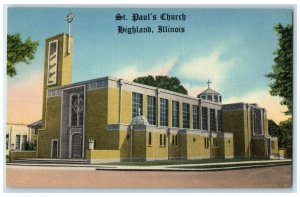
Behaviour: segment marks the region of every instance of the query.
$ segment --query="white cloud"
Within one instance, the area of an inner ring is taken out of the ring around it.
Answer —
[[[179,69],[179,74],[184,76],[184,77],[203,80],[207,80],[208,79],[213,82],[214,86],[214,88],[219,88],[225,78],[227,72],[232,68],[234,64],[234,60],[232,59],[228,59],[223,61],[220,59],[221,53],[225,50],[221,48],[217,48],[212,52],[208,55],[195,58],[181,65]]]
[[[188,93],[189,96],[196,97],[198,94],[207,89],[207,86],[203,85],[204,86],[194,86],[188,83],[182,83],[183,86],[187,89]]]
[[[177,60],[176,58],[171,58],[173,59],[170,59],[166,62],[162,64],[156,65],[153,66],[146,70],[139,70],[137,65],[129,66],[128,66],[117,72],[113,75],[116,77],[122,78],[129,81],[134,81],[132,80],[138,77],[150,75],[154,76],[161,75],[168,75],[175,64],[176,64]]]
[[[281,121],[285,120],[288,118],[283,112],[287,111],[287,107],[285,106],[280,105],[280,103],[281,99],[279,97],[271,96],[268,91],[261,90],[257,90],[259,91],[254,91],[245,95],[239,97],[223,98],[223,103],[227,104],[232,103],[239,102],[252,103],[256,103],[261,107],[265,108],[267,111],[268,119],[271,119],[278,123]]]

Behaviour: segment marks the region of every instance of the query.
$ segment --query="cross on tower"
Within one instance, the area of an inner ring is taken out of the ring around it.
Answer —
[[[207,82],[208,86],[208,89],[210,89],[210,83],[212,83],[212,82],[208,80]]]
[[[65,20],[66,22],[67,20],[68,26],[68,34],[69,32],[68,39],[68,49],[67,51],[69,55],[70,53],[70,40],[71,28],[71,24],[75,16],[73,13],[69,12],[66,17]]]

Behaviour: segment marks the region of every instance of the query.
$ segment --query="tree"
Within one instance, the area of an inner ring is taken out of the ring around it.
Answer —
[[[284,147],[288,146],[292,146],[292,120],[290,117],[290,119],[280,122],[279,125],[280,129],[281,129],[285,136]]]
[[[19,33],[16,33],[12,35],[8,34],[7,37],[7,75],[11,77],[15,76],[17,73],[15,66],[17,64],[22,62],[27,64],[31,63],[29,62],[34,59],[34,55],[37,49],[38,43],[39,42],[34,42],[28,37],[23,44],[21,37]]]
[[[26,151],[35,150],[35,147],[33,143],[26,142],[22,144],[21,149],[22,151]]]
[[[274,64],[272,68],[272,72],[265,76],[271,80],[270,87],[271,88],[270,93],[273,96],[279,96],[283,98],[280,104],[288,106],[288,111],[285,112],[286,115],[292,115],[292,110],[293,86],[293,27],[290,25],[284,26],[279,24],[274,27],[274,29],[277,33],[278,37],[278,42],[279,46],[274,53],[276,56],[274,59]]]
[[[139,83],[146,85],[147,85],[160,88],[165,89],[183,94],[188,94],[188,92],[180,83],[179,79],[175,77],[162,76],[158,76],[154,77],[150,75],[142,77],[139,77],[133,80],[134,82]]]
[[[269,133],[271,136],[275,136],[278,137],[278,144],[280,148],[284,148],[287,146],[291,146],[292,144],[292,121],[293,120],[289,119],[288,120],[280,122],[278,126],[273,120],[268,120]]]

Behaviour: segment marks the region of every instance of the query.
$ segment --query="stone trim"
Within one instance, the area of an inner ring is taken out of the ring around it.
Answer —
[[[112,159],[90,159],[86,161],[90,164],[103,163],[120,162],[122,160],[119,158],[114,158]]]
[[[61,96],[61,90],[48,90],[47,93],[47,98],[55,97],[60,96]]]

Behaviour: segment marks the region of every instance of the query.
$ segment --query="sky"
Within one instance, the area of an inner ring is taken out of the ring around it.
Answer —
[[[269,95],[269,79],[263,76],[272,71],[274,52],[277,47],[277,36],[273,29],[276,24],[292,24],[292,9],[267,8],[227,9],[192,8],[186,9],[172,8],[158,9],[140,8],[126,9],[116,8],[112,9],[104,8],[72,8],[9,7],[7,17],[7,34],[21,33],[23,40],[28,37],[40,43],[34,59],[29,65],[21,64],[16,65],[18,75],[12,78],[7,77],[7,122],[18,123],[31,123],[40,119],[42,114],[42,86],[45,39],[64,32],[68,33],[68,27],[64,19],[69,11],[76,14],[70,30],[74,40],[72,72],[73,82],[77,82],[106,76],[119,77],[131,81],[136,77],[148,75],[165,75],[177,77],[188,91],[190,96],[195,96],[207,88],[206,80],[212,81],[210,87],[223,95],[223,103],[244,102],[255,103],[267,109],[269,118],[278,123],[288,118],[281,112],[286,111],[286,107],[280,105],[280,98]],[[145,27],[151,27],[154,33],[126,34],[118,34],[118,26],[130,27],[134,26]],[[157,33],[156,30],[158,25],[164,25],[172,27],[184,27],[185,31],[181,33]],[[163,21],[159,18],[164,12],[173,15],[186,15],[186,21]],[[132,13],[157,15],[157,20],[131,21]],[[126,15],[127,20],[121,21],[114,20],[117,14]]]

